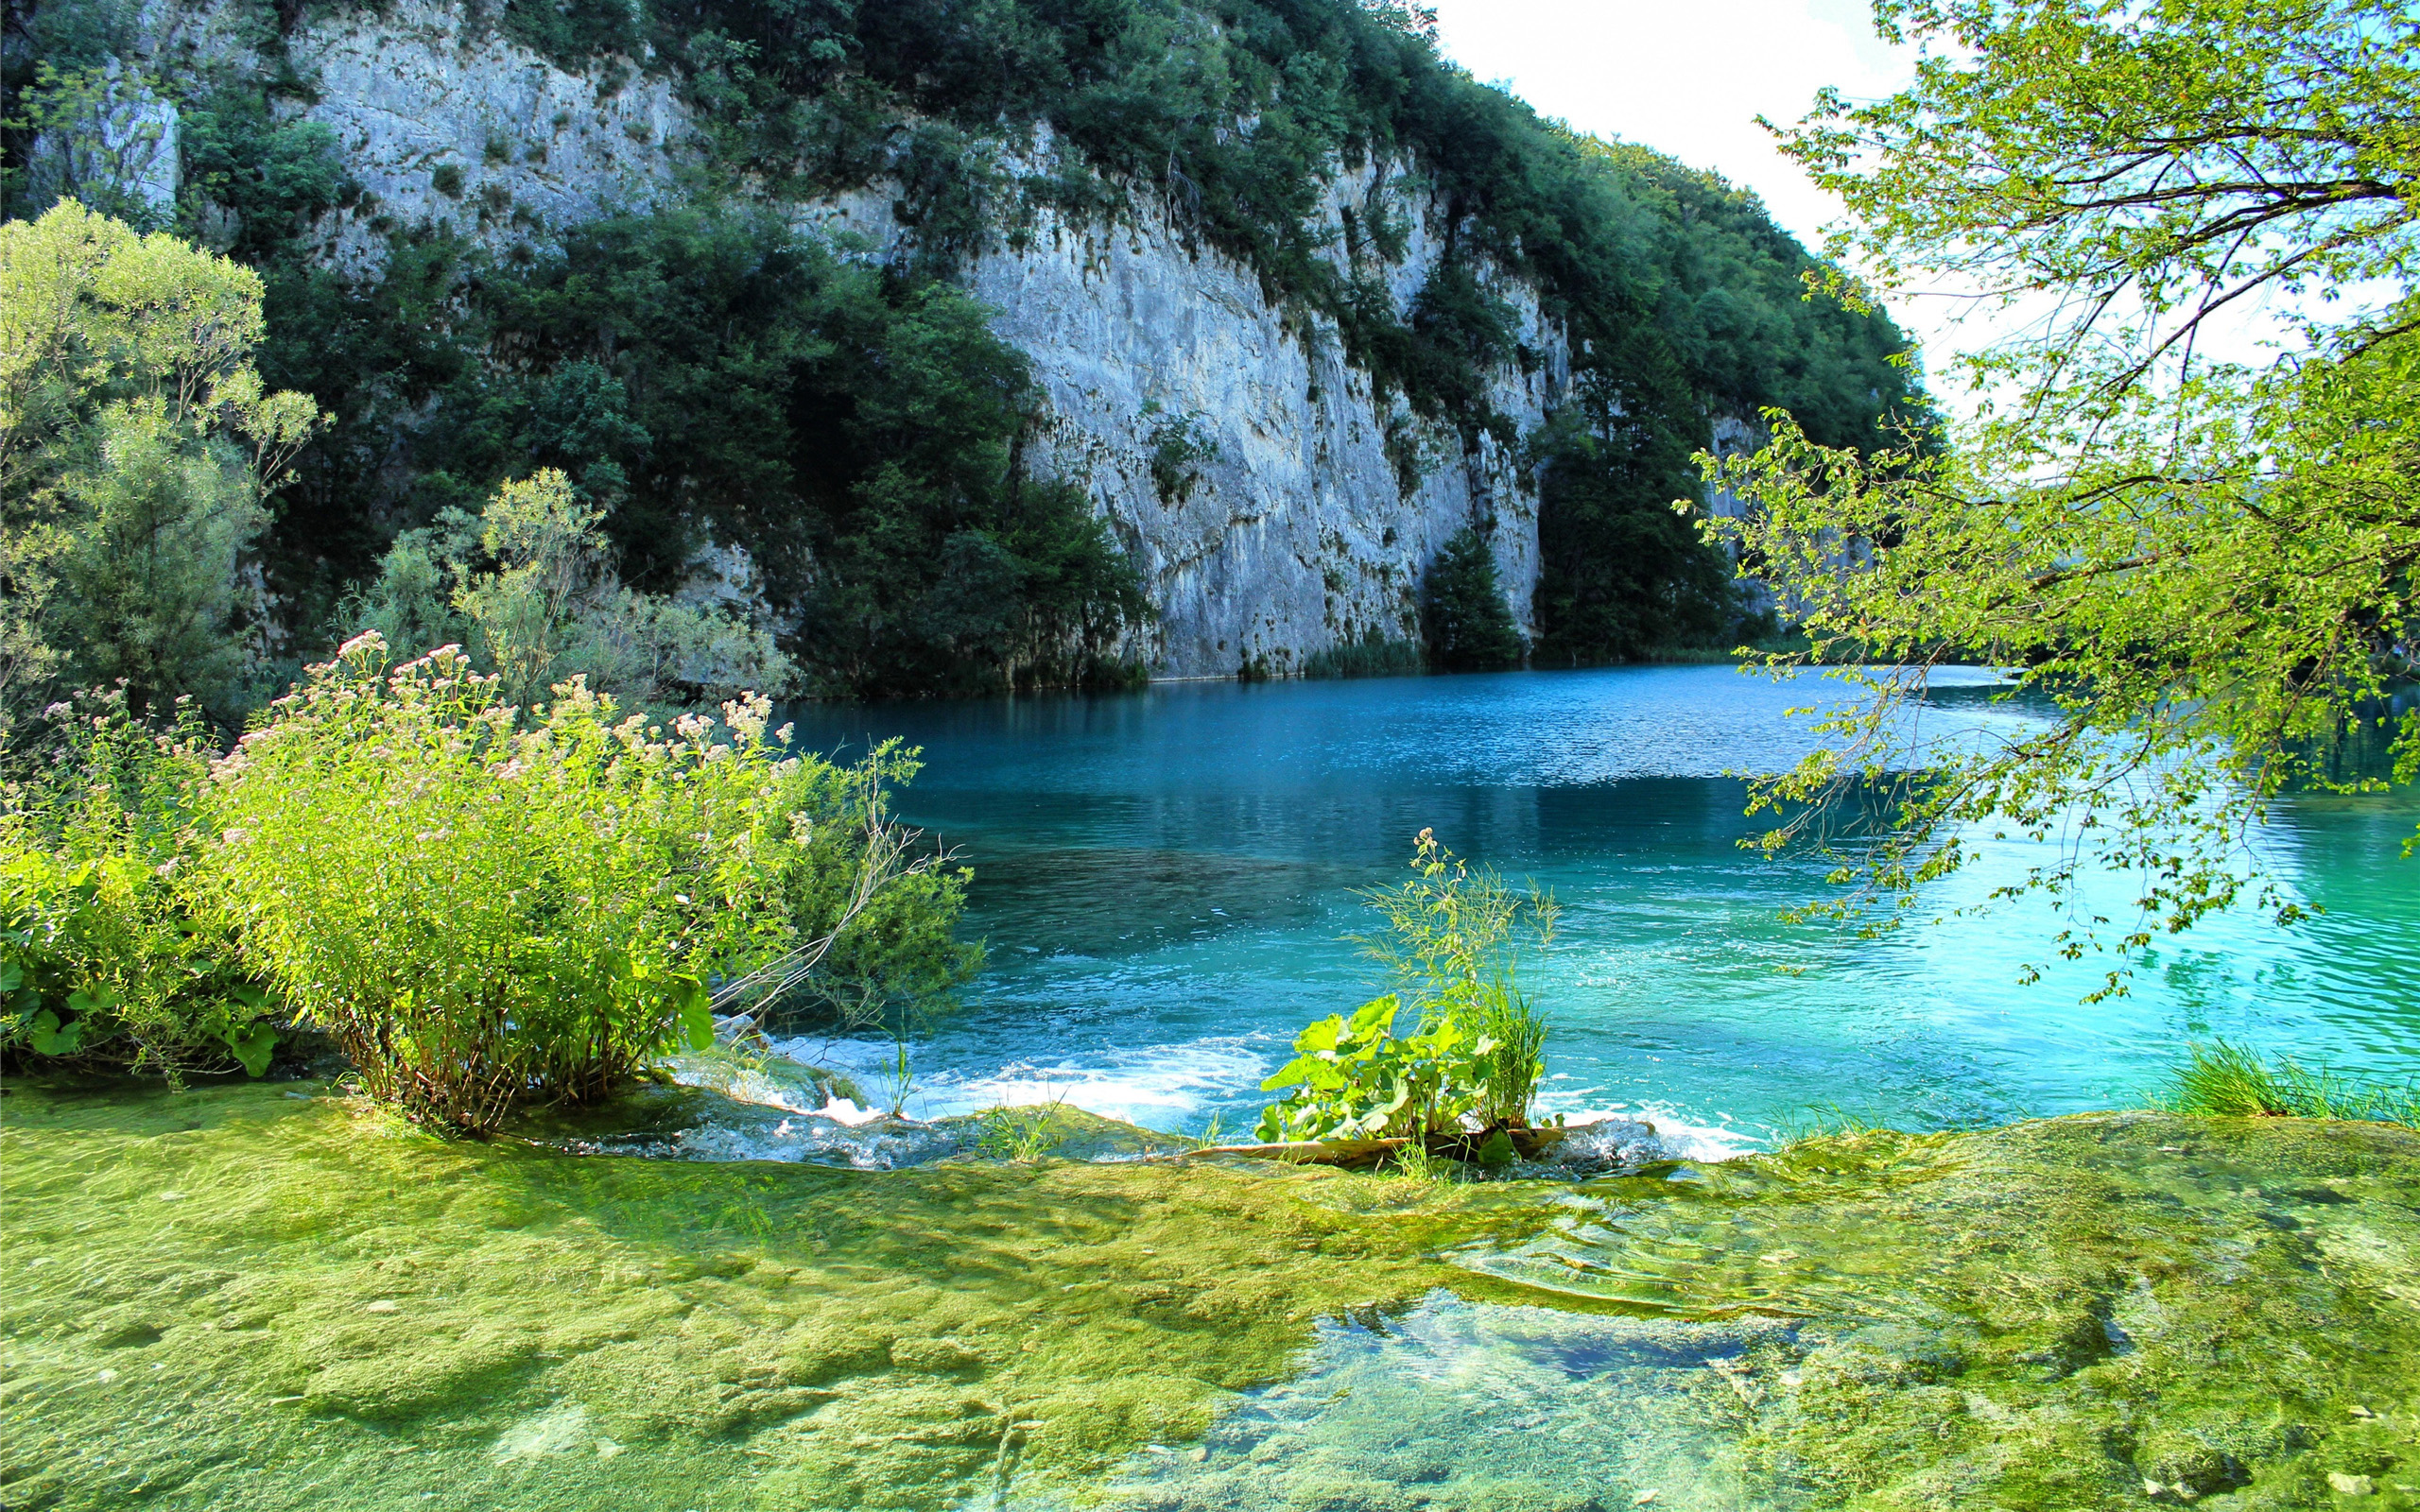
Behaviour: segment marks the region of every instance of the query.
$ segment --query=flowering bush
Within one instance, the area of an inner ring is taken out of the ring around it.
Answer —
[[[912,754],[888,745],[848,768],[787,750],[787,729],[768,735],[766,699],[726,703],[723,722],[684,714],[666,729],[570,680],[550,703],[516,709],[452,646],[390,669],[385,642],[371,632],[319,667],[214,769],[224,833],[216,866],[224,913],[250,961],[301,1017],[331,1032],[359,1069],[367,1090],[431,1127],[483,1135],[518,1101],[594,1098],[680,1045],[709,1040],[714,1008],[817,984],[842,998],[943,992],[973,967],[974,951],[951,939],[964,878],[910,854],[912,835],[888,819],[884,792],[914,772]]]
[[[278,1036],[264,1019],[266,994],[243,977],[229,939],[194,922],[194,892],[208,830],[198,806],[207,796],[207,732],[188,711],[171,730],[148,730],[129,715],[122,689],[53,705],[27,780],[0,810],[0,1051],[168,1074],[242,1067],[256,1075],[266,1069]]]

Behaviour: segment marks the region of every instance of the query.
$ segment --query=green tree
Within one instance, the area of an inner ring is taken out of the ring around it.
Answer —
[[[1,182],[10,202],[41,207],[67,198],[146,230],[158,228],[177,179],[176,111],[156,93],[153,80],[109,57],[84,66],[62,67],[47,58],[37,63],[31,83],[18,94],[23,118],[8,123],[21,141],[22,163],[10,165]]]
[[[1663,646],[1730,644],[1740,615],[1729,562],[1721,552],[1704,548],[1692,523],[1670,509],[1673,495],[1696,490],[1695,437],[1681,434],[1664,408],[1644,406],[1634,416],[1601,384],[1590,384],[1530,440],[1530,453],[1542,470],[1540,522],[1541,574],[1536,593],[1542,658],[1570,663],[1636,660]]]
[[[65,200],[34,221],[0,224],[0,719],[17,718],[64,687],[125,679],[138,707],[183,694],[199,697],[223,718],[242,704],[249,626],[240,569],[244,553],[266,521],[261,499],[320,420],[307,395],[266,392],[250,357],[262,334],[261,284],[255,273],[161,232],[147,235]]]
[[[580,501],[564,473],[549,469],[500,488],[478,517],[449,509],[428,529],[406,533],[389,550],[378,577],[351,609],[357,628],[377,629],[387,644],[433,648],[447,643],[471,646],[477,665],[499,675],[501,697],[525,705],[575,675],[601,693],[640,700],[716,700],[743,694],[793,693],[796,670],[767,631],[736,613],[631,590],[614,574],[600,508]]]
[[[1422,587],[1422,623],[1431,666],[1449,671],[1495,670],[1518,665],[1526,649],[1505,597],[1492,546],[1475,527],[1465,526],[1447,541],[1426,572]]]
[[[634,592],[675,593],[705,545],[742,545],[766,602],[799,627],[789,646],[816,687],[837,692],[975,691],[1084,679],[1150,612],[1134,569],[1082,490],[1029,475],[1021,450],[1039,411],[1028,362],[989,329],[989,311],[953,284],[900,277],[786,226],[772,214],[725,207],[598,219],[567,232],[559,251],[503,267],[406,261],[380,290],[378,318],[344,331],[398,360],[330,371],[346,469],[330,456],[306,484],[348,516],[378,507],[376,459],[396,427],[411,423],[420,473],[404,511],[444,531],[475,515],[493,490],[539,467],[560,471],[614,549],[614,573]],[[396,350],[413,284],[430,319],[457,324],[452,348],[408,353]],[[527,354],[512,369],[477,359],[473,342]],[[380,621],[400,646],[416,632]],[[321,308],[341,325],[342,299]]]
[[[1917,889],[2005,837],[2050,851],[2004,894],[2038,889],[2071,906],[2086,875],[2115,868],[2139,882],[2132,916],[2111,920],[2072,905],[2058,952],[2129,951],[2248,896],[2290,920],[2298,910],[2248,868],[2244,839],[2279,794],[2297,783],[2366,790],[2420,776],[2420,713],[2391,716],[2386,695],[2412,670],[2420,538],[2420,303],[2411,293],[2420,128],[2420,17],[2370,0],[1884,0],[1876,12],[1886,36],[1927,44],[1915,84],[1874,105],[1825,95],[1785,144],[1854,214],[1833,247],[1893,283],[1952,274],[2016,315],[2017,335],[1961,362],[1973,417],[1869,452],[1822,443],[1780,412],[1768,448],[1705,468],[1758,508],[1727,530],[1797,606],[1824,658],[1879,664],[1853,677],[1862,700],[1826,725],[1835,742],[1758,791],[1764,805],[1805,804],[1764,838],[1775,847],[1821,823],[1828,799],[1876,783],[1896,799],[1895,822],[1843,858],[1844,913],[1877,905],[1880,928],[1912,908]],[[2016,669],[2020,695],[2049,716],[1967,746],[1910,746],[1906,714],[1932,663],[1971,657]],[[2348,773],[2337,759],[2363,731],[2392,746],[2387,770]],[[2221,322],[2266,304],[2272,349],[2256,357]],[[2123,990],[2122,961],[2100,990]]]

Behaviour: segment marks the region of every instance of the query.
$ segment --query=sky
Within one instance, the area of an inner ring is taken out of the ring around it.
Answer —
[[[1918,55],[1914,46],[1887,46],[1873,34],[1871,0],[1427,0],[1436,7],[1441,50],[1478,79],[1500,86],[1582,131],[1649,146],[1756,193],[1777,223],[1819,252],[1822,229],[1844,211],[1780,153],[1757,115],[1787,125],[1804,117],[1821,88],[1833,85],[1853,100],[1880,99],[1911,83]],[[1943,376],[1950,353],[1976,351],[2041,318],[2045,305],[1998,310],[1964,298],[1970,287],[1944,280],[1890,293],[1889,313],[1925,353],[1927,372]],[[2207,356],[2261,365],[2273,359],[2272,319],[2291,319],[2294,301],[2265,295],[2243,302],[2205,327],[2196,348]],[[1934,384],[1934,397],[1955,412],[1970,406],[1962,385]],[[2356,302],[2391,299],[2395,290],[2360,284]]]
[[[1895,91],[1912,77],[1914,50],[1889,48],[1873,36],[1869,0],[1435,0],[1442,50],[1482,81],[1502,84],[1544,112],[1590,134],[1616,137],[1653,148],[1756,192],[1779,223],[1812,247],[1822,227],[1841,210],[1779,152],[1754,118],[1761,113],[1784,125],[1804,116],[1819,89],[1830,84],[1856,98],[1878,98]]]
[[[1886,46],[1873,32],[1871,0],[1434,0],[1441,50],[1481,81],[1501,85],[1540,111],[1581,130],[1649,146],[1756,193],[1778,224],[1819,251],[1822,229],[1843,210],[1780,153],[1756,116],[1786,125],[1802,118],[1826,84],[1854,99],[1878,99],[1897,91],[1914,77],[1915,48]],[[1904,290],[1888,305],[1894,319],[1930,353],[1972,347],[1988,338],[1990,321],[1953,322],[1967,302]]]

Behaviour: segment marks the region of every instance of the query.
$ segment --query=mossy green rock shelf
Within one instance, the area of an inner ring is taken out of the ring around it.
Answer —
[[[0,1101],[8,1352],[0,1408],[0,1506],[327,1508],[1325,1507],[1383,1509],[1695,1507],[2420,1507],[2420,1134],[2379,1126],[2100,1115],[1962,1135],[1867,1134],[1804,1143],[1779,1156],[1585,1183],[1446,1184],[1247,1162],[948,1163],[898,1173],[573,1156],[528,1143],[439,1144],[343,1099],[259,1085],[132,1092],[15,1082]]]

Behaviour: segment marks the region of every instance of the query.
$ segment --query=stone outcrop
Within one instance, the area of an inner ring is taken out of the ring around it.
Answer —
[[[1456,530],[1477,524],[1492,541],[1516,619],[1527,626],[1539,558],[1534,483],[1487,433],[1467,452],[1454,430],[1419,421],[1400,400],[1376,396],[1370,375],[1347,362],[1335,327],[1269,304],[1250,268],[1188,242],[1181,224],[1154,205],[1137,204],[1131,219],[1107,229],[1046,222],[1020,250],[977,258],[965,274],[972,291],[1000,311],[995,328],[1030,355],[1054,411],[1046,467],[1089,486],[1141,566],[1161,616],[1154,665],[1164,676],[1232,675],[1247,662],[1281,674],[1325,648],[1373,634],[1397,640],[1416,635],[1417,585],[1426,563]],[[1506,280],[1496,290],[1517,313],[1522,345],[1545,354],[1533,374],[1499,373],[1490,400],[1525,433],[1543,420],[1567,369],[1560,335],[1547,328],[1528,289]],[[1413,226],[1404,255],[1385,272],[1406,305],[1443,251],[1443,235],[1417,200],[1400,207]],[[1374,165],[1335,182],[1330,203],[1391,193]]]
[[[1030,464],[1086,486],[1140,568],[1160,618],[1131,649],[1163,678],[1230,676],[1248,668],[1282,675],[1326,649],[1369,637],[1400,640],[1416,635],[1417,587],[1427,561],[1455,531],[1475,524],[1492,541],[1515,620],[1528,627],[1538,562],[1535,483],[1491,436],[1467,448],[1453,428],[1422,421],[1346,359],[1334,324],[1268,300],[1252,268],[1197,242],[1165,203],[1139,192],[1113,223],[1077,223],[1045,208],[962,266],[961,281],[997,312],[995,329],[1030,357],[1050,410]],[[357,272],[375,267],[392,226],[442,223],[504,253],[585,217],[666,202],[694,137],[689,114],[668,77],[614,61],[589,75],[564,72],[440,0],[397,0],[386,9],[306,21],[285,43],[294,66],[316,82],[316,99],[291,108],[330,128],[365,199],[323,226],[325,257]],[[1381,277],[1407,311],[1446,247],[1437,209],[1394,163],[1339,172],[1325,195],[1334,259],[1345,260],[1344,212],[1383,212],[1407,230],[1399,257],[1359,270]],[[1514,313],[1528,369],[1498,372],[1489,399],[1524,434],[1542,420],[1568,376],[1566,347],[1526,285],[1480,271]],[[886,188],[790,206],[797,222],[854,233],[870,256],[887,256],[906,242]],[[203,8],[164,23],[164,46],[221,47],[222,17]],[[1046,137],[1029,149],[1036,167],[1051,154]]]

